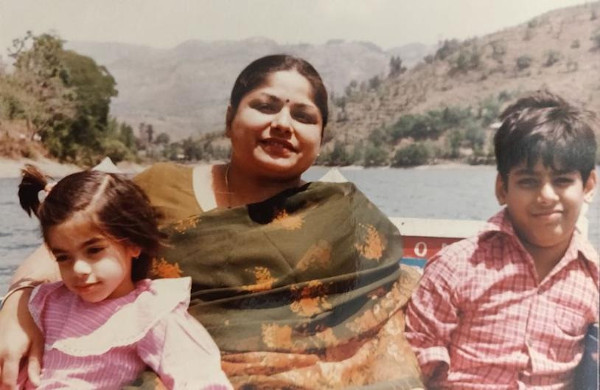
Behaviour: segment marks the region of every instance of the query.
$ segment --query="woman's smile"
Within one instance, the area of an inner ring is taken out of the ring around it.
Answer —
[[[321,142],[322,118],[318,109],[313,101],[313,90],[306,78],[295,71],[279,71],[270,75],[265,83],[249,93],[242,99],[228,129],[228,133],[232,142],[232,157],[231,164],[238,169],[249,170],[253,176],[257,176],[289,180],[298,177],[311,166],[317,157]]]
[[[258,142],[269,154],[280,155],[283,157],[287,157],[291,153],[296,153],[297,151],[295,147],[289,142],[283,139],[275,138],[266,138],[268,139],[263,139]]]

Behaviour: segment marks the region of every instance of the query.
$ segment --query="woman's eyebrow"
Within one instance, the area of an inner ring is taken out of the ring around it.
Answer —
[[[281,99],[275,95],[270,94],[265,92],[260,92],[259,95],[264,98],[265,97],[270,100],[273,101],[280,101],[283,99]]]

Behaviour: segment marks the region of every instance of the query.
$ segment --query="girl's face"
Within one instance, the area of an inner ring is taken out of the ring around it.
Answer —
[[[232,140],[232,164],[257,176],[279,179],[290,179],[298,177],[313,164],[319,152],[323,122],[320,112],[312,98],[313,92],[310,84],[305,77],[294,71],[279,71],[270,75],[265,84],[251,91],[243,97],[232,119],[228,121],[227,134]]]
[[[78,213],[61,224],[51,227],[46,234],[47,245],[57,260],[63,281],[67,288],[87,302],[99,302],[108,298],[118,298],[134,290],[134,284],[131,279],[131,260],[140,255],[140,249],[124,243],[112,240],[95,227],[86,214]]]

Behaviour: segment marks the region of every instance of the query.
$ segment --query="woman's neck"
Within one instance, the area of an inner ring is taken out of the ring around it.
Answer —
[[[259,202],[267,199],[279,193],[284,190],[301,186],[304,182],[299,177],[283,180],[272,179],[250,174],[230,164],[216,166],[213,170],[213,178],[215,197],[217,203],[217,207],[228,208]]]

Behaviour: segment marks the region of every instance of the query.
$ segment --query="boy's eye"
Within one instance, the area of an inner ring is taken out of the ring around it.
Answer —
[[[555,185],[560,186],[567,186],[573,183],[574,181],[574,179],[568,176],[560,176],[562,177],[555,178],[554,181]]]
[[[517,181],[517,183],[518,185],[525,188],[532,188],[536,186],[537,186],[538,182],[537,179],[531,178],[522,178]]]

